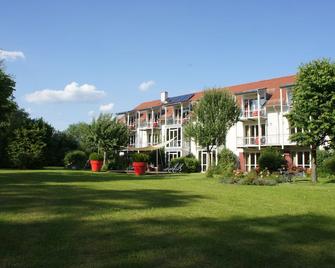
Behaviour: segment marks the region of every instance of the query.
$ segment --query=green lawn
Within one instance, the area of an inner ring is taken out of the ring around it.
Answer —
[[[335,265],[335,183],[323,183],[315,186],[305,182],[275,186],[241,186],[220,184],[217,179],[209,179],[200,174],[192,175],[160,176],[146,176],[139,178],[131,175],[97,174],[86,172],[48,170],[44,171],[11,171],[1,170],[0,175],[0,267],[178,267],[330,267]]]

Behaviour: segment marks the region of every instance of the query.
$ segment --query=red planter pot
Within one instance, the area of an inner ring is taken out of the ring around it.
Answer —
[[[95,160],[90,160],[91,170],[94,172],[100,172],[103,165],[103,161]]]
[[[145,174],[146,169],[147,165],[147,163],[145,162],[133,162],[133,166],[136,177],[137,176]]]

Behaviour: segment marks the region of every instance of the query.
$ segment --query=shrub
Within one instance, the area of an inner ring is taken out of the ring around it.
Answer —
[[[65,167],[66,167],[77,169],[83,169],[87,161],[87,157],[84,151],[76,150],[70,152],[65,155],[64,160]]]
[[[190,156],[176,158],[171,161],[171,165],[173,166],[177,164],[183,164],[182,171],[183,172],[189,173],[194,172],[199,172],[200,170],[200,162],[192,155],[188,155]]]
[[[325,171],[331,174],[335,174],[335,156],[334,156],[332,157],[331,157],[327,159],[323,162],[323,164]]]
[[[268,169],[270,172],[277,171],[281,166],[285,164],[285,161],[282,155],[278,150],[271,148],[267,148],[263,150],[262,149],[259,159],[259,164],[260,170]]]
[[[206,173],[206,177],[211,178],[214,176],[215,172],[215,167],[211,166],[207,169]]]
[[[135,153],[137,154],[133,154],[132,157],[133,162],[148,162],[149,158],[150,157],[146,154],[140,153]]]
[[[91,160],[102,161],[103,159],[103,155],[95,152],[94,152],[90,154],[89,159]]]
[[[215,169],[215,173],[220,174],[226,176],[231,176],[233,171],[237,166],[238,163],[236,155],[231,151],[230,150],[225,148],[220,153],[218,159],[218,164]]]
[[[108,165],[108,169],[117,170],[123,170],[127,168],[128,166],[129,160],[128,162],[128,157],[124,155],[123,156],[115,155],[111,160],[110,158]]]

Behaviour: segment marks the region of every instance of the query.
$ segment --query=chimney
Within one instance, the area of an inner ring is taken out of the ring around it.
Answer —
[[[168,92],[166,91],[162,91],[160,94],[161,101],[162,103],[166,103],[168,98]]]

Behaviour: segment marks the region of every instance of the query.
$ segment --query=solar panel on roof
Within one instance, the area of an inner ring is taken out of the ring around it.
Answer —
[[[176,103],[188,101],[190,99],[195,95],[193,94],[187,94],[185,95],[184,95],[173,97],[168,98],[167,102],[170,103]]]

